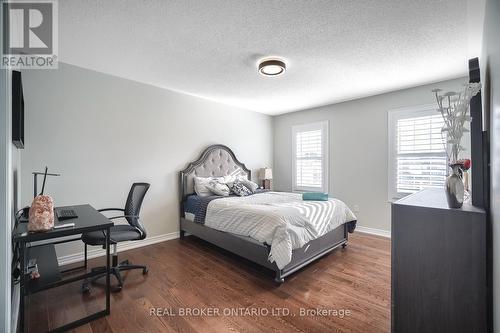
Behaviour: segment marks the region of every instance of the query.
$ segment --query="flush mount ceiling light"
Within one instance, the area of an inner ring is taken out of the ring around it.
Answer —
[[[269,76],[276,76],[281,74],[285,72],[286,68],[286,65],[284,61],[276,58],[272,58],[274,59],[266,59],[261,61],[258,66],[259,71],[262,75]]]

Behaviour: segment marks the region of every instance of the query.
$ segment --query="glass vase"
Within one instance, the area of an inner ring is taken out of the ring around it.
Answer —
[[[452,173],[447,177],[446,182],[446,195],[448,204],[450,208],[461,208],[463,204],[464,200],[464,185],[462,177],[462,173],[459,164],[455,164],[450,166],[452,169]]]

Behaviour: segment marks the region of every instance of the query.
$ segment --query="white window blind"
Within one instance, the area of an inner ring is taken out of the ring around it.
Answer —
[[[294,168],[293,176],[294,190],[301,191],[326,191],[327,185],[327,146],[327,122],[318,123],[296,126],[293,127],[294,155]]]
[[[429,109],[425,108],[421,110],[401,111],[394,113],[389,125],[392,138],[390,150],[391,151],[389,165],[392,170],[389,175],[389,185],[390,199],[399,198],[426,188],[440,188],[444,187],[447,169],[447,161],[445,147],[445,140],[441,132],[443,125],[443,119],[433,106]]]

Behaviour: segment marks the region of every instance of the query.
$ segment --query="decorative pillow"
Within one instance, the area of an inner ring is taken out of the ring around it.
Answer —
[[[228,175],[223,177],[223,181],[231,189],[233,185],[236,180],[242,181],[248,189],[249,188],[253,193],[258,188],[257,184],[247,179],[247,177],[243,175],[239,175],[235,176]]]
[[[247,179],[248,178],[244,178],[239,180],[253,193],[255,193],[255,192],[258,188],[259,187],[258,184],[252,181]]]
[[[229,196],[230,192],[230,191],[229,187],[225,184],[218,180],[211,180],[206,186],[206,188],[212,192],[213,194],[223,196]]]
[[[207,188],[207,185],[214,179],[211,177],[206,177],[208,178],[202,177],[194,177],[194,189],[197,195],[198,195],[202,197],[207,196],[213,195],[212,194],[211,190]]]
[[[222,182],[226,184],[229,188],[231,188],[234,182],[237,178],[236,176],[231,175],[227,175],[222,177]]]
[[[235,180],[231,189],[231,191],[235,194],[239,196],[247,196],[252,194],[253,193],[249,188],[245,186],[243,182],[239,180]]]

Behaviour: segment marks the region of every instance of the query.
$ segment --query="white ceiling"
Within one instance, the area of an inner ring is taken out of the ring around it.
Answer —
[[[471,15],[470,11],[476,9],[469,2],[484,3],[484,0],[393,0],[257,1],[235,0],[220,1],[208,0],[151,1],[128,0],[65,0],[59,2],[59,53],[60,61],[118,76],[268,114],[278,114],[361,97],[461,76],[467,74],[467,59],[472,55],[479,55],[480,29],[471,28],[471,19],[482,20],[481,15]],[[271,55],[280,56],[287,60],[288,70],[284,75],[277,77],[264,77],[258,74],[256,66],[259,59]]]

